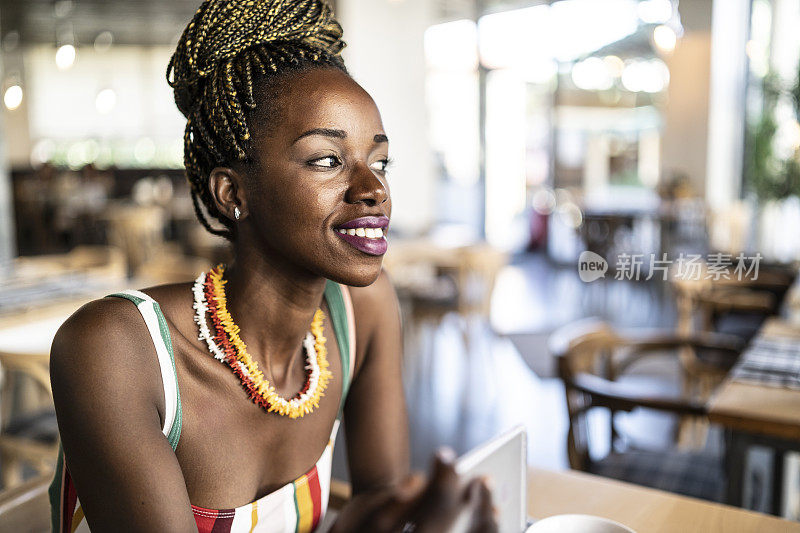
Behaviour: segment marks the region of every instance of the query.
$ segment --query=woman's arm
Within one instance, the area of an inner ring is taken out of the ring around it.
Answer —
[[[386,273],[382,272],[376,282],[367,287],[350,289],[354,307],[358,351],[354,378],[344,409],[349,465],[354,494],[374,491],[397,485],[408,475],[409,463],[408,425],[406,407],[402,383],[402,345],[399,304],[394,290]]]
[[[356,374],[345,405],[345,424],[349,462],[354,498],[342,511],[334,527],[333,532],[394,532],[410,528],[418,533],[448,532],[466,514],[469,533],[497,532],[490,491],[483,480],[478,479],[462,482],[456,474],[452,458],[442,454],[435,459],[427,483],[421,477],[408,477],[409,464],[407,415],[402,382],[402,347],[399,305],[393,288],[386,274],[382,273],[376,282],[369,287],[351,289],[356,316],[358,356],[356,363]]]
[[[66,321],[57,334],[51,350],[51,378],[60,434],[69,471],[77,490],[80,502],[92,531],[197,531],[181,469],[172,448],[162,433],[164,402],[161,376],[155,348],[141,315],[130,302],[115,298],[108,298],[87,304]]]

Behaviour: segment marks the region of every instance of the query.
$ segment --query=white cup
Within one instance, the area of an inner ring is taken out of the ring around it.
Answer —
[[[590,515],[572,514],[566,514],[552,516],[538,521],[528,528],[526,533],[635,533],[635,531],[617,522],[604,518]]]

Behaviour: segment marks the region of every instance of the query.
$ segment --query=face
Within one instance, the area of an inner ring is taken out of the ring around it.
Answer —
[[[276,121],[262,132],[253,132],[253,163],[245,173],[242,190],[238,194],[242,203],[237,252],[251,246],[275,260],[286,262],[290,268],[354,286],[366,286],[379,276],[383,256],[387,248],[386,232],[391,212],[391,204],[387,182],[388,142],[377,107],[369,95],[350,77],[336,69],[326,68],[290,74],[280,85]]]

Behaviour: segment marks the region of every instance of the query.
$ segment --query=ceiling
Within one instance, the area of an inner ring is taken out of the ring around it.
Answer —
[[[112,31],[115,44],[166,45],[174,43],[202,0],[0,0],[0,31],[4,37],[11,31],[18,31],[22,43],[55,43],[57,35],[72,26],[78,44],[93,43],[97,35],[104,31]],[[62,13],[61,19],[56,16],[57,9]]]
[[[93,43],[98,34],[104,31],[112,31],[115,44],[152,45],[175,45],[181,32],[203,0],[0,0],[0,34],[4,36],[13,31],[18,31],[22,43],[55,43],[59,34],[74,32],[78,45]],[[483,13],[511,9],[544,3],[549,3],[554,0],[432,0],[435,4],[435,14],[441,20],[451,20],[459,18],[474,18],[479,11]],[[336,0],[328,0],[335,6]]]

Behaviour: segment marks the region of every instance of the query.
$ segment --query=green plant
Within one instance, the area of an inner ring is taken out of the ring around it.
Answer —
[[[779,98],[784,94],[790,96],[798,119],[800,119],[800,74],[794,85],[788,91],[783,88],[776,73],[769,73],[763,80],[762,87],[763,105],[761,117],[747,131],[745,166],[745,182],[748,188],[754,192],[760,201],[778,200],[793,195],[800,195],[800,163],[797,159],[797,153],[787,159],[780,159],[775,155],[773,145],[778,126],[775,117],[775,111]]]
[[[792,98],[796,117],[799,123],[800,121],[800,62],[798,65],[798,76],[796,81],[790,92]]]

